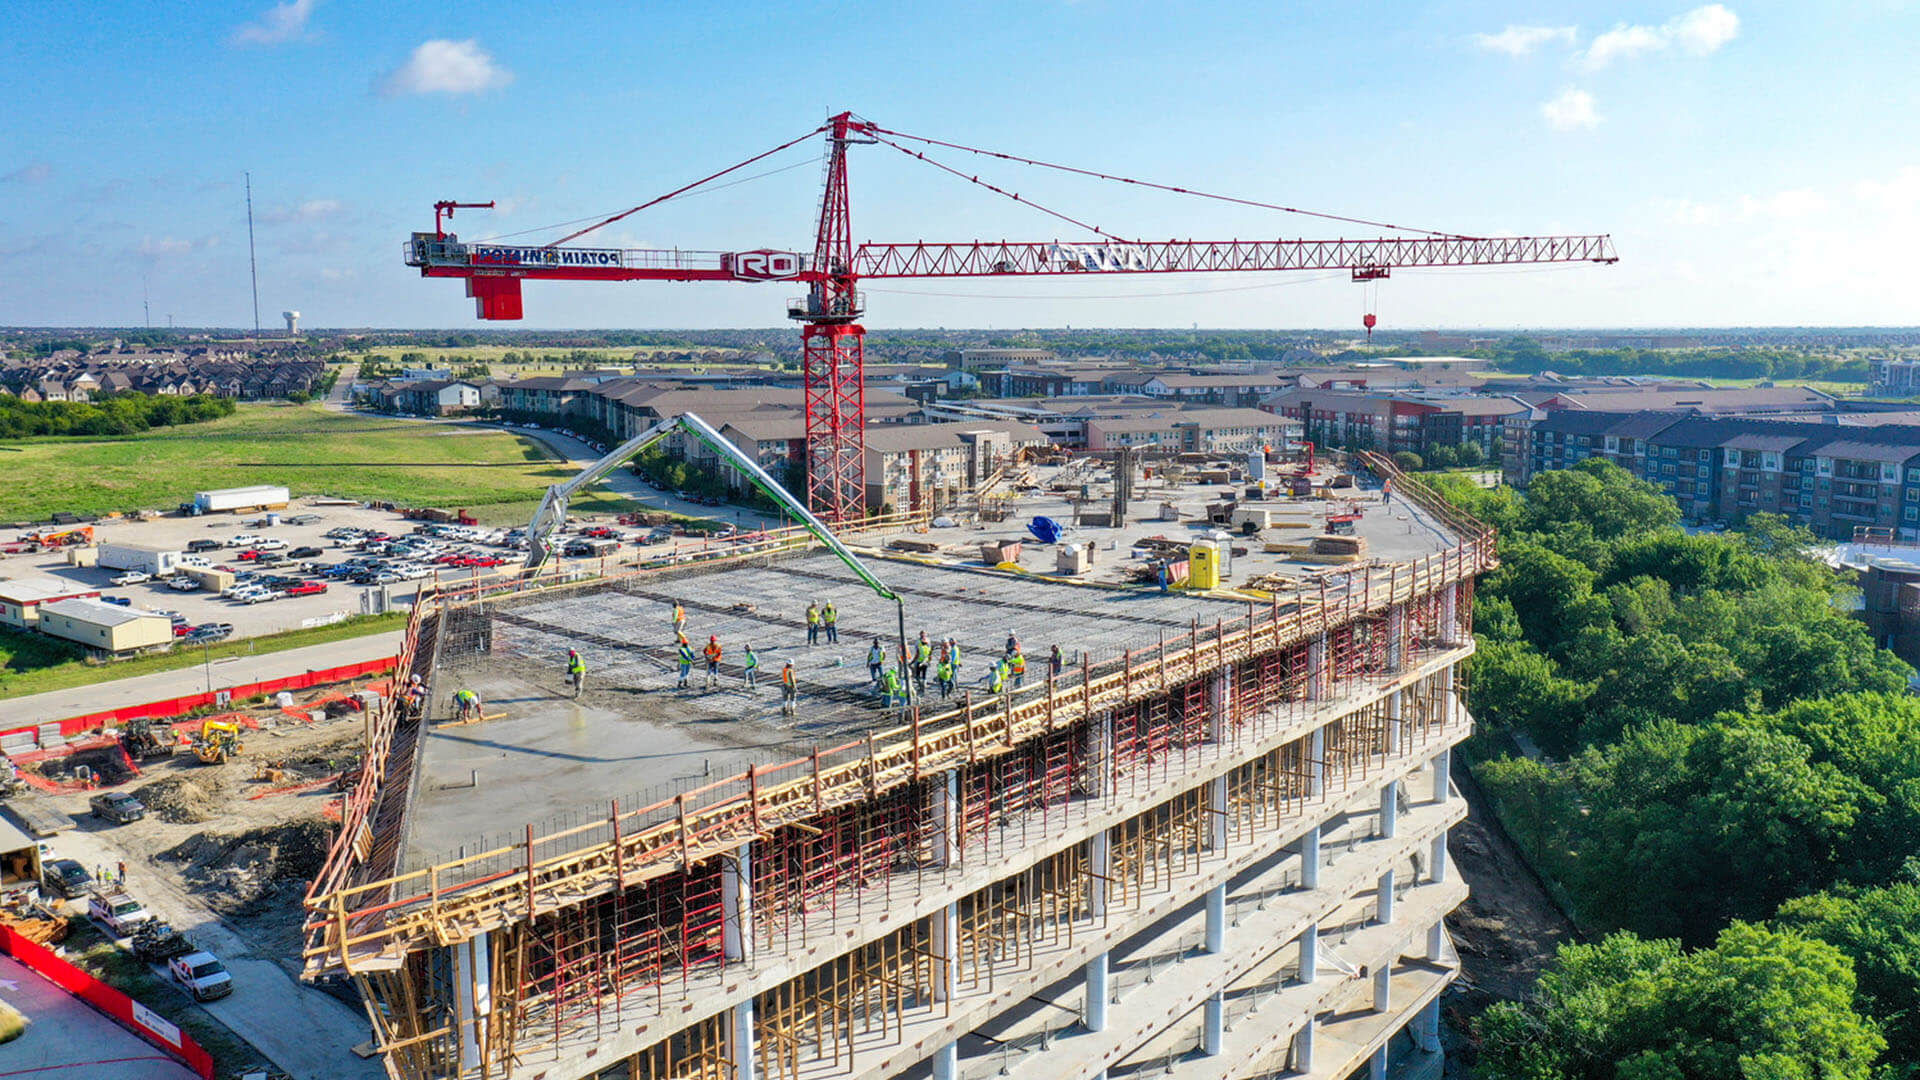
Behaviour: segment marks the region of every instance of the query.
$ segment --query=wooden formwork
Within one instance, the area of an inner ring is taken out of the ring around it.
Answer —
[[[610,813],[610,820],[535,838],[517,845],[374,881],[347,883],[354,852],[337,845],[308,899],[307,970],[392,970],[413,948],[461,941],[477,932],[531,920],[718,855],[784,826],[802,824],[932,775],[1012,754],[1030,739],[1156,698],[1182,722],[1202,711],[1211,678],[1246,667],[1270,671],[1274,656],[1284,656],[1285,683],[1305,676],[1293,667],[1309,641],[1322,640],[1334,629],[1462,586],[1495,563],[1491,538],[1484,528],[1451,510],[1418,481],[1395,474],[1390,463],[1378,461],[1374,471],[1393,476],[1399,492],[1450,523],[1462,542],[1414,562],[1350,573],[1340,587],[1321,580],[1319,593],[1287,612],[1250,607],[1245,621],[1222,622],[1081,673],[1070,685],[1049,681],[983,705],[969,700],[936,715],[913,710],[907,723],[786,764],[756,768],[650,807]],[[480,602],[487,597],[476,589],[421,605]],[[1261,678],[1247,675],[1237,686],[1266,694]],[[605,831],[616,839],[585,843],[579,837]],[[1458,625],[1439,629],[1443,639],[1464,636]],[[1471,617],[1456,604],[1456,625]],[[1178,752],[1172,743],[1147,753]],[[517,858],[519,869],[496,869]]]

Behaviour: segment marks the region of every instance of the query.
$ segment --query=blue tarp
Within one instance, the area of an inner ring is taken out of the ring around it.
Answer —
[[[1050,518],[1043,516],[1037,516],[1028,524],[1028,530],[1033,537],[1041,543],[1054,544],[1059,542],[1064,531],[1059,523]]]

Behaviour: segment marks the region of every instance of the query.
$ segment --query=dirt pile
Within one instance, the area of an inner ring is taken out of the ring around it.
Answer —
[[[219,816],[223,800],[215,785],[204,783],[192,776],[174,775],[149,783],[133,791],[133,796],[143,803],[153,815],[164,821],[177,824],[199,824]]]
[[[273,906],[283,892],[301,893],[323,863],[331,837],[330,826],[320,819],[304,819],[290,823],[225,834],[203,833],[159,854],[161,858],[184,864],[180,872],[191,888],[203,895],[209,905],[227,914],[251,915]]]

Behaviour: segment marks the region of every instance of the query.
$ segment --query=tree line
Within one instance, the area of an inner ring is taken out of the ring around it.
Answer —
[[[127,392],[89,402],[25,402],[14,396],[0,395],[0,438],[11,439],[54,435],[93,436],[133,435],[153,428],[197,423],[232,415],[237,407],[232,399],[207,395],[169,396]]]
[[[1850,616],[1851,583],[1810,556],[1817,540],[1780,516],[1756,515],[1741,533],[1687,535],[1671,498],[1607,461],[1535,476],[1525,496],[1441,476],[1435,481],[1457,505],[1497,528],[1501,564],[1476,590],[1477,652],[1469,667],[1476,758],[1526,748],[1481,762],[1476,772],[1515,839],[1571,903],[1578,923],[1601,940],[1563,947],[1532,1002],[1498,1004],[1478,1020],[1479,1075],[1506,1080],[1920,1077],[1920,702],[1906,692],[1912,668],[1873,643],[1863,623]]]

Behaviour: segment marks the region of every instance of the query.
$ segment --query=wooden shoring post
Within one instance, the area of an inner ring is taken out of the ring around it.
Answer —
[[[1225,668],[1225,647],[1224,618],[1217,618],[1215,635],[1216,639],[1216,667]]]
[[[975,747],[974,714],[972,692],[970,688],[965,692],[964,701],[964,726],[969,765],[978,761]]]
[[[870,731],[866,736],[867,763],[868,769],[867,782],[869,797],[878,791],[879,785],[879,770],[873,736]]]
[[[1090,674],[1090,660],[1087,652],[1082,650],[1082,683],[1080,687],[1083,707],[1082,712],[1083,720],[1091,721],[1091,704],[1092,698]]]
[[[761,815],[759,786],[757,776],[758,764],[749,766],[747,777],[749,796],[750,820],[756,837],[764,832]]]
[[[610,820],[613,845],[614,866],[616,873],[616,890],[624,890],[624,857],[621,834],[618,797],[610,799]]]
[[[675,795],[677,823],[678,846],[682,872],[690,871],[689,843],[685,799],[685,793]]]
[[[1008,687],[1002,695],[1002,709],[1004,744],[1011,749],[1015,744],[1015,728],[1013,698],[1012,688]]]
[[[916,782],[921,779],[921,706],[916,702],[911,709],[912,724],[911,739],[911,777]]]
[[[821,776],[820,757],[818,748],[816,743],[811,754],[812,784],[812,790],[815,813],[821,813],[824,809],[824,799]]]
[[[526,903],[526,912],[529,922],[534,918],[535,906],[535,882],[533,825],[529,822],[525,827],[526,879],[527,898]]]
[[[1054,729],[1055,697],[1055,679],[1050,666],[1047,678],[1046,691],[1046,715],[1045,730],[1050,735]]]
[[[1198,617],[1196,613],[1191,618],[1189,641],[1186,651],[1188,662],[1187,675],[1190,677],[1198,674],[1199,664],[1197,635],[1198,627]],[[1166,658],[1163,654],[1162,658],[1163,670],[1162,689],[1166,690],[1166,680],[1164,670]]]

